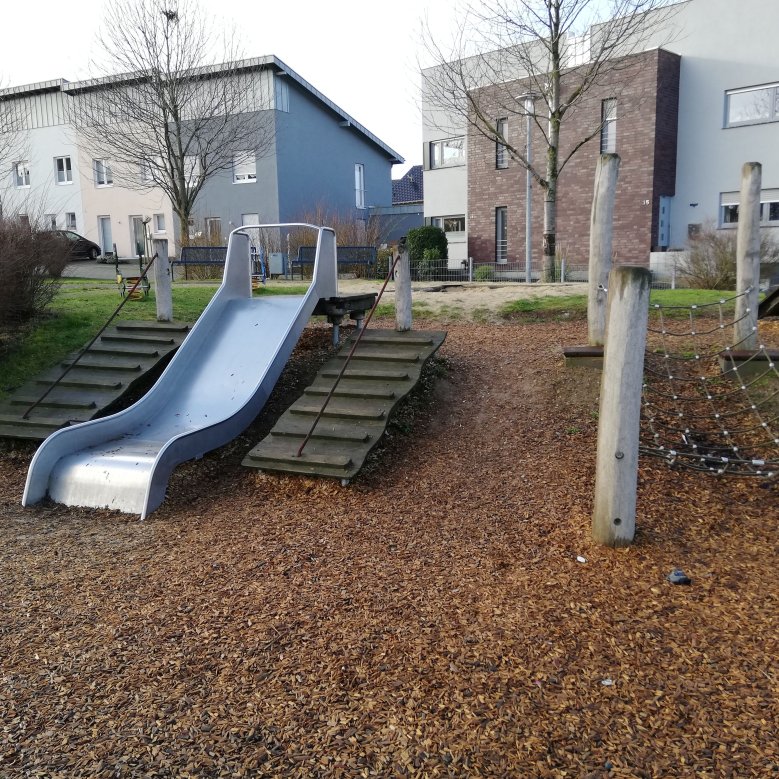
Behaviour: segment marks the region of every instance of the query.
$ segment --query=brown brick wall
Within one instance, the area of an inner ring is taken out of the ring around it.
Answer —
[[[614,253],[617,262],[646,263],[657,233],[659,196],[674,194],[679,68],[679,57],[659,49],[626,59],[620,69],[589,91],[580,104],[565,117],[561,132],[561,162],[576,143],[596,128],[600,121],[602,99],[617,97],[617,134],[616,149],[621,158],[614,222]],[[508,257],[510,262],[524,262],[525,230],[525,170],[519,163],[510,160],[508,169],[495,170],[495,143],[471,129],[468,138],[468,205],[469,253],[475,260],[492,261],[495,255],[495,207],[508,207]],[[589,251],[589,223],[596,164],[600,151],[597,133],[593,139],[577,151],[561,172],[558,186],[557,245],[569,264],[586,265]],[[540,267],[543,218],[543,189],[536,183],[533,188],[533,267]],[[516,115],[509,118],[509,138],[518,146],[524,147],[525,117]],[[533,159],[543,171],[545,146],[538,129],[533,132]],[[522,83],[517,82],[516,95],[523,91]],[[489,101],[489,90],[484,90],[481,95]]]

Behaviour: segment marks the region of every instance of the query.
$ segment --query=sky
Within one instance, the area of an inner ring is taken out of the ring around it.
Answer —
[[[239,33],[245,57],[275,55],[404,158],[406,162],[393,168],[393,178],[399,178],[408,167],[422,162],[422,132],[418,97],[420,80],[419,63],[431,64],[421,40],[425,18],[440,42],[452,39],[453,0],[397,0],[381,4],[367,0],[273,0],[198,0],[202,10],[217,28],[235,26]],[[61,78],[74,82],[94,75],[90,63],[97,54],[97,41],[106,3],[102,0],[80,0],[65,7],[60,0],[35,0],[30,6],[23,2],[7,4],[4,8],[5,30],[27,30],[26,35],[6,35],[0,50],[0,86],[14,86]]]

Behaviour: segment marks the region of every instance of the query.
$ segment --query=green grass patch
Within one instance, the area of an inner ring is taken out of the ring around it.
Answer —
[[[564,316],[569,318],[580,317],[586,315],[587,305],[587,296],[582,294],[563,296],[543,296],[521,299],[503,304],[498,312],[501,317],[509,319],[520,318],[556,318]]]
[[[86,345],[106,322],[121,301],[116,284],[112,281],[67,278],[63,280],[63,284],[47,315],[27,326],[0,357],[0,398],[43,371],[62,360],[66,355]],[[175,283],[173,289],[173,311],[176,320],[192,323],[196,321],[218,288],[218,284],[185,284]],[[113,322],[156,319],[156,303],[152,292],[147,298],[127,302]],[[299,285],[264,286],[254,292],[256,296],[267,296],[304,294],[308,287]]]

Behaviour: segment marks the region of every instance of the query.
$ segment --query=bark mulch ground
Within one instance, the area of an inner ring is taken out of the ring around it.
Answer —
[[[332,481],[268,475],[241,468],[240,461],[328,355],[328,331],[308,329],[265,414],[233,444],[176,469],[165,504],[144,523],[130,516],[47,504],[24,510],[19,505],[31,451],[7,450],[0,455],[0,777],[768,777],[779,773],[778,486],[670,470],[658,460],[640,461],[637,544],[621,551],[596,546],[590,539],[599,374],[564,368],[561,347],[586,342],[584,322],[490,324],[429,322],[450,332],[425,385],[404,409],[367,471],[348,488]],[[693,580],[689,586],[674,586],[665,577],[678,566]]]

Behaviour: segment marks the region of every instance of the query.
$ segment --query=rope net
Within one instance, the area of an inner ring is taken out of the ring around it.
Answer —
[[[737,353],[745,348],[745,341],[732,343],[735,323],[736,295],[710,304],[683,306],[651,305],[644,373],[640,453],[662,458],[671,465],[719,475],[773,477],[779,473],[779,368],[764,342],[746,355]],[[748,318],[756,322],[755,313],[747,308],[738,321]],[[758,331],[752,326],[750,336]]]

